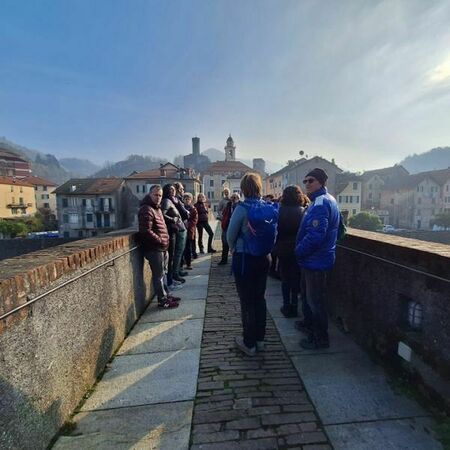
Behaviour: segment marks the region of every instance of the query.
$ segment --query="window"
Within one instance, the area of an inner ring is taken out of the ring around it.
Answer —
[[[424,186],[420,186],[420,192],[423,192],[424,190]]]
[[[359,196],[356,196],[356,203],[359,203],[360,199],[359,201]]]
[[[143,185],[142,188],[142,192],[145,193],[146,193],[146,185]]]
[[[82,201],[82,206],[85,207],[86,207],[87,201],[86,203],[86,199],[83,198]]]
[[[342,203],[342,197],[341,194],[338,198],[339,203]]]
[[[353,190],[357,190],[357,184],[355,181],[353,184]]]
[[[394,198],[391,198],[390,200],[390,204],[393,205],[394,203]]]
[[[23,188],[21,185],[19,189],[20,193],[23,193]]]
[[[47,186],[43,186],[43,191],[47,191]]]
[[[77,206],[77,198],[75,197],[70,197],[69,200],[69,205],[73,207]]]
[[[211,197],[209,198],[214,199],[214,191],[211,192]]]
[[[65,239],[66,238],[69,238],[70,236],[68,231],[64,231],[63,235]]]
[[[372,193],[370,192],[368,196],[369,199],[372,199]]]
[[[345,196],[345,202],[348,203],[349,201],[349,196]]]
[[[209,187],[214,187],[214,181],[215,180],[211,179],[209,185],[211,186]]]
[[[86,222],[91,223],[93,222],[93,214],[86,214]]]
[[[45,199],[45,194],[41,194],[41,199]]]
[[[349,196],[349,203],[352,203],[353,201],[353,196]]]
[[[83,232],[84,231],[80,230],[78,232],[78,237],[81,237],[79,238],[83,237]]]
[[[207,198],[210,199],[211,198],[211,194],[209,190],[207,193]]]
[[[68,214],[63,214],[63,223],[66,223],[67,224],[69,220],[68,218]]]
[[[104,214],[104,226],[106,227],[110,227],[110,215],[108,214]]]
[[[14,186],[10,186],[10,192],[14,192]]]
[[[11,211],[13,215],[17,214],[18,213],[18,209],[16,208],[12,208]]]
[[[218,207],[216,206],[218,205],[214,205],[214,212],[217,212]]]
[[[136,185],[136,193],[139,193],[140,191],[140,185]]]
[[[356,215],[357,211],[356,213],[356,209],[353,209],[352,212],[353,215]]]
[[[69,217],[69,223],[72,224],[78,224],[78,214],[73,214],[73,213],[68,215]]]
[[[64,207],[68,207],[68,200],[67,198],[63,198],[62,201],[62,206]]]
[[[19,197],[19,204],[23,205],[24,204],[24,200],[23,197]]]
[[[50,208],[49,203],[44,203],[44,208],[50,209],[48,208]]]

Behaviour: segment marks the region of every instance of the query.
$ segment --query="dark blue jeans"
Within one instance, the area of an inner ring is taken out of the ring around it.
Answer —
[[[285,309],[290,309],[294,312],[297,312],[298,304],[298,298],[300,291],[300,268],[299,268],[294,254],[287,255],[280,255],[278,259],[280,272],[283,301],[283,305]]]
[[[244,342],[247,347],[252,348],[256,345],[256,341],[263,341],[265,336],[266,322],[266,309],[265,292],[268,272],[270,263],[268,256],[253,256],[248,254],[238,253],[233,253],[232,268],[241,305],[241,314],[243,329],[243,334]]]
[[[313,338],[317,341],[328,341],[328,316],[326,300],[326,290],[328,271],[309,270],[302,267],[302,307],[305,323],[312,330]]]

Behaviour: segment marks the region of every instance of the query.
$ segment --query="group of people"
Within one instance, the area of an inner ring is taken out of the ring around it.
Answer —
[[[328,192],[326,187],[327,175],[323,169],[315,168],[306,175],[303,181],[305,193],[296,185],[286,187],[278,201],[262,197],[262,181],[258,174],[246,174],[241,181],[241,190],[245,201],[232,201],[231,196],[219,213],[219,217],[222,221],[222,239],[224,251],[220,264],[226,264],[229,249],[232,254],[232,269],[241,305],[243,336],[236,338],[236,346],[246,354],[251,356],[264,349],[264,342],[266,323],[266,307],[265,292],[271,254],[277,258],[280,272],[283,303],[281,311],[285,317],[297,317],[300,301],[303,319],[295,322],[295,327],[306,336],[299,343],[305,349],[329,348],[328,321],[326,298],[327,277],[335,262],[335,249],[342,218],[335,199]],[[231,213],[225,213],[225,206],[231,208]],[[224,192],[224,200],[229,196],[229,192]]]
[[[153,287],[158,299],[158,306],[162,308],[174,308],[179,306],[181,298],[170,294],[174,291],[181,288],[189,271],[193,269],[192,260],[198,257],[196,242],[196,236],[198,235],[199,254],[204,254],[203,235],[203,229],[208,235],[208,253],[214,253],[215,250],[212,245],[214,234],[209,223],[209,207],[203,194],[197,195],[197,201],[193,205],[193,194],[185,192],[182,183],[178,183],[151,186],[149,193],[143,199],[138,213],[139,231],[138,235],[145,257],[149,262],[152,273]]]
[[[327,277],[335,262],[335,248],[342,221],[336,201],[328,192],[326,187],[327,175],[323,169],[315,168],[306,175],[303,181],[305,193],[296,185],[286,187],[278,201],[262,196],[262,181],[260,175],[250,172],[242,178],[240,186],[244,199],[238,194],[225,189],[217,211],[222,230],[222,256],[219,265],[227,264],[230,252],[232,256],[232,270],[240,300],[243,329],[243,336],[236,338],[236,346],[246,354],[251,356],[263,350],[266,325],[266,309],[265,290],[272,255],[278,259],[283,303],[281,311],[285,317],[297,317],[300,302],[303,319],[295,322],[295,327],[306,336],[299,343],[305,349],[329,348],[328,321],[326,298]],[[194,259],[198,256],[196,249],[196,235],[200,254],[204,253],[203,240],[203,230],[208,234],[208,253],[214,253],[213,242],[214,233],[209,224],[209,207],[203,194],[199,194],[194,205],[192,193],[185,193],[181,182],[164,186],[154,185],[142,201],[138,216],[139,220],[139,235],[145,257],[149,262],[153,275],[153,283],[159,306],[163,308],[173,308],[179,305],[180,298],[173,296],[171,292],[181,287]]]

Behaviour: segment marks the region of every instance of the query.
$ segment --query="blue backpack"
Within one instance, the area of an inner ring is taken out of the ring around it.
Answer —
[[[247,210],[248,230],[243,236],[244,246],[245,252],[255,256],[260,256],[269,254],[273,249],[275,243],[278,217],[278,212],[273,203],[261,200],[249,202],[245,201],[239,204]]]

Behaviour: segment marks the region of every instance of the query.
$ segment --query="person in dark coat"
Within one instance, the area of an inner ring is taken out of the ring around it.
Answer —
[[[187,236],[185,249],[184,256],[184,260],[186,264],[186,270],[192,270],[192,259],[198,257],[195,251],[196,227],[198,219],[198,213],[196,209],[192,204],[193,198],[192,194],[188,193],[185,193],[183,198],[185,207],[189,213],[189,218],[186,222],[187,232]]]
[[[221,225],[222,233],[221,237],[222,243],[222,254],[221,259],[218,265],[226,265],[228,261],[229,250],[229,246],[226,237],[227,232],[231,217],[234,210],[240,201],[240,197],[239,193],[234,192],[231,196],[225,207],[221,210]]]
[[[200,253],[204,254],[203,235],[203,229],[208,233],[208,253],[215,253],[216,251],[212,246],[213,239],[214,233],[209,224],[209,208],[206,202],[206,198],[204,194],[200,193],[197,197],[197,201],[194,206],[197,210],[198,214],[197,231],[198,229],[198,242]]]
[[[169,287],[171,287],[174,280],[181,283],[185,283],[184,273],[180,272],[181,258],[185,243],[186,237],[186,228],[180,213],[173,200],[176,192],[174,186],[170,184],[166,184],[163,188],[163,198],[161,203],[161,207],[167,226],[169,234],[168,265],[167,278]],[[180,248],[182,249],[181,251],[177,250]]]
[[[169,233],[160,206],[162,195],[162,189],[160,185],[155,185],[150,188],[150,192],[142,200],[138,214],[139,229],[138,238],[144,253],[144,257],[148,260],[152,273],[152,279],[154,290],[158,299],[158,306],[162,308],[174,308],[178,306],[179,298],[173,297],[167,293],[164,283],[164,278],[168,257],[167,252],[169,245]]]
[[[284,189],[280,203],[277,236],[274,252],[278,258],[281,280],[281,284],[283,300],[283,305],[280,310],[285,317],[296,317],[298,314],[298,299],[300,291],[300,269],[296,262],[295,250],[296,238],[306,206],[309,202],[308,198],[304,195],[297,185],[288,186]]]

